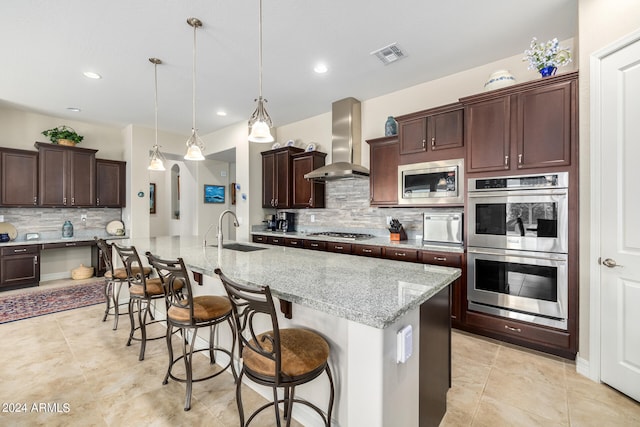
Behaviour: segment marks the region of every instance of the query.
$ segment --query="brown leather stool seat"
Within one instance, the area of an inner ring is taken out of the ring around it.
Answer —
[[[169,356],[169,363],[163,384],[167,384],[170,378],[176,381],[186,383],[185,411],[190,410],[193,383],[213,378],[225,372],[227,368],[231,368],[232,375],[237,381],[237,375],[233,361],[233,352],[236,336],[233,320],[231,303],[226,296],[206,295],[197,296],[193,295],[191,283],[187,270],[182,259],[163,260],[147,251],[146,255],[149,261],[163,281],[166,292],[165,295],[167,307],[167,345]],[[202,351],[208,351],[211,366],[216,364],[216,353],[221,352],[228,356],[229,361],[219,368],[208,370],[197,370],[203,373],[197,378],[193,378],[193,354]],[[230,349],[223,348],[214,344],[218,341],[216,335],[217,326],[223,323],[228,324],[231,330],[232,342]],[[194,349],[198,331],[202,328],[209,328],[209,347],[200,349]],[[180,340],[182,347],[182,354],[174,358],[172,339],[174,332],[180,332]],[[174,365],[180,361],[184,361],[185,373],[183,377],[179,377],[172,372]]]
[[[220,278],[225,288],[233,309],[240,354],[243,362],[242,369],[236,384],[236,395],[241,427],[247,427],[257,415],[266,409],[272,407],[275,413],[275,425],[281,426],[279,404],[283,403],[286,425],[290,426],[294,403],[306,405],[320,415],[325,426],[330,427],[334,396],[334,386],[329,362],[330,350],[328,342],[319,334],[311,330],[299,328],[279,328],[277,315],[269,286],[252,286],[236,282],[225,276],[219,268],[214,271]],[[246,421],[242,401],[242,379],[245,375],[249,379],[261,385],[272,388],[274,400],[257,408]],[[295,398],[295,388],[319,377],[325,371],[329,381],[329,403],[326,413],[309,401]],[[258,327],[262,327],[270,318],[272,330],[256,335]],[[284,388],[283,399],[278,398],[277,388]]]
[[[109,271],[105,273],[105,277],[109,275],[110,278],[115,277],[116,279],[127,280],[128,276],[126,268],[115,268],[113,274]],[[146,266],[141,269],[146,277],[149,277],[152,271],[151,267]],[[132,267],[132,272],[135,276],[140,273],[140,267]]]

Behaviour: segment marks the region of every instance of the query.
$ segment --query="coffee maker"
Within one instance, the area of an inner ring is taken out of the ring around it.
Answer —
[[[278,212],[276,215],[277,219],[276,224],[277,222],[277,230],[283,232],[295,232],[295,213],[289,212]]]

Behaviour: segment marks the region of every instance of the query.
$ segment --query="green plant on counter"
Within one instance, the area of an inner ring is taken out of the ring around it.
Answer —
[[[73,129],[64,125],[55,128],[43,131],[42,134],[47,137],[48,137],[52,144],[58,144],[58,140],[63,139],[70,140],[76,143],[80,143],[84,137],[80,135]]]

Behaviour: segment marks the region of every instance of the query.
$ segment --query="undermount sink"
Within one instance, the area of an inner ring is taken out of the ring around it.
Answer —
[[[266,248],[254,246],[238,243],[229,243],[227,244],[223,244],[223,249],[227,249],[239,251],[244,252],[249,252],[263,250],[268,248]],[[214,244],[209,246],[216,247],[217,247],[217,244]]]

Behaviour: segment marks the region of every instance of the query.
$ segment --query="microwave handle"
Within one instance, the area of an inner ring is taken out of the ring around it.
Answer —
[[[438,215],[428,214],[430,215],[425,215],[424,218],[426,220],[432,219],[433,220],[459,220],[461,219],[460,215]]]

